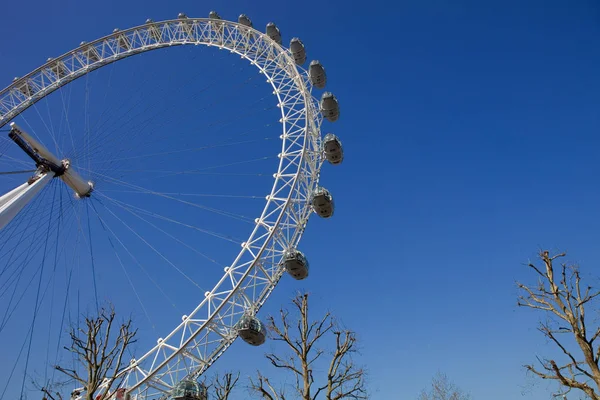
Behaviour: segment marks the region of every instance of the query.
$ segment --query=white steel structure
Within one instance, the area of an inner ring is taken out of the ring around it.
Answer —
[[[247,60],[261,72],[272,86],[281,112],[281,147],[278,170],[273,174],[274,182],[261,214],[256,219],[250,235],[213,289],[207,292],[198,306],[182,317],[182,322],[145,354],[132,361],[122,385],[134,399],[165,398],[174,385],[184,379],[197,379],[231,345],[238,335],[234,325],[246,314],[255,315],[285,272],[281,263],[285,251],[296,248],[312,211],[312,194],[317,191],[320,169],[326,157],[321,144],[321,125],[323,118],[318,100],[312,96],[312,85],[310,73],[298,66],[298,44],[294,53],[279,44],[280,36],[262,33],[245,24],[210,18],[189,18],[181,14],[178,19],[156,22],[149,21],[144,25],[120,31],[81,46],[43,65],[0,92],[0,129],[29,107],[62,86],[100,67],[139,53],[175,45],[199,45],[214,46],[237,54]],[[35,177],[0,198],[0,230],[56,175],[80,197],[94,196],[92,183],[81,178],[67,160],[53,154],[20,127],[12,124],[11,133],[30,151],[38,169]],[[319,85],[324,84],[320,76]]]

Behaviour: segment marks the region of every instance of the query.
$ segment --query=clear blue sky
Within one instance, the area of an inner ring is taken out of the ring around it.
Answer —
[[[246,12],[260,29],[271,20],[279,24],[286,44],[295,35],[304,41],[310,59],[317,58],[327,67],[328,87],[340,99],[342,114],[338,123],[324,125],[343,140],[347,158],[341,167],[324,166],[323,183],[335,195],[337,210],[333,219],[326,221],[313,217],[301,245],[311,260],[311,278],[300,283],[284,278],[261,315],[276,311],[300,287],[313,293],[315,310],[330,309],[361,336],[362,362],[368,367],[374,399],[413,399],[439,369],[478,399],[548,399],[550,386],[527,377],[521,366],[550,351],[535,327],[538,316],[516,307],[515,280],[533,280],[524,265],[541,248],[564,250],[588,272],[596,272],[600,194],[597,183],[599,174],[600,90],[600,5],[594,1],[424,1],[420,2],[276,1],[261,2],[131,1],[78,2],[68,0],[57,4],[39,1],[10,2],[4,5],[4,21],[0,28],[0,87],[36,68],[47,59],[113,31],[143,23],[147,17],[156,20],[174,18],[180,11],[201,18],[214,8],[227,20]],[[210,104],[220,94],[239,93],[246,97],[231,95],[231,110],[248,106],[271,93],[266,84],[253,86],[244,80],[254,72],[230,73],[243,65],[236,57],[194,48],[146,55],[100,72],[97,77],[113,82],[110,93],[96,92],[98,103],[115,101],[128,94],[137,105],[156,88],[173,89],[172,82],[192,82],[186,90],[199,90],[214,80],[219,84],[200,104]],[[223,135],[207,116],[200,124],[194,119],[199,107],[192,101],[172,112],[180,142],[169,144],[169,150],[201,143],[197,126],[214,135]],[[108,252],[97,251],[96,264],[102,270],[98,289],[123,308],[136,302],[122,293],[129,292],[125,277]],[[161,299],[146,300],[155,328],[143,327],[144,343],[151,344],[179,320],[181,314]],[[265,348],[253,350],[237,342],[213,368],[220,370],[240,368],[245,375],[266,364],[259,358]],[[232,189],[231,181],[212,179],[203,192],[264,196],[269,181],[249,179]],[[24,333],[0,331],[4,356],[0,358],[0,377],[8,376]],[[277,153],[277,144],[267,140],[228,154],[245,160]],[[246,126],[274,133],[266,121],[275,115],[266,111],[229,129],[238,136]],[[204,292],[180,292],[175,283],[163,283],[184,311]],[[19,366],[5,398],[15,398],[20,392],[23,366]],[[32,318],[26,300],[11,324],[27,326]],[[204,288],[213,286],[220,269],[193,276]],[[226,262],[227,245],[209,242],[204,245]],[[230,203],[240,214],[254,213],[257,203]],[[140,294],[150,296],[153,289],[140,277]],[[223,108],[211,116],[216,122],[231,116]],[[153,64],[136,76],[132,71],[145,60]],[[42,376],[43,355],[31,363]],[[137,306],[130,311],[147,323],[143,311]],[[109,110],[123,122],[124,109]],[[46,343],[34,342],[34,350],[42,352]],[[167,273],[156,270],[158,278],[169,282]],[[65,299],[56,294],[54,307]],[[82,97],[86,82],[79,82]]]

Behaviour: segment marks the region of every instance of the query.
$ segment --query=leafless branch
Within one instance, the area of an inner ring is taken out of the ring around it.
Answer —
[[[123,377],[122,373],[127,366],[123,362],[125,352],[130,345],[134,343],[137,330],[132,330],[131,319],[121,324],[117,333],[114,332],[115,312],[113,306],[101,309],[97,316],[87,316],[84,320],[84,328],[71,327],[70,334],[71,345],[64,348],[77,356],[79,365],[86,374],[86,377],[80,376],[76,369],[69,369],[56,364],[55,369],[77,382],[85,388],[85,396],[87,400],[106,400],[112,395],[111,388],[119,386]],[[104,383],[102,393],[98,393],[99,389]]]
[[[260,372],[257,372],[257,383],[250,377],[250,390],[256,394],[260,395],[263,399],[272,400],[286,400],[285,394],[283,390],[277,391],[269,381],[268,378],[264,377]]]
[[[433,377],[430,389],[422,391],[419,396],[419,400],[469,400],[470,396],[455,385],[453,384],[445,374],[439,372]]]
[[[213,380],[213,385],[215,389],[215,394],[216,400],[228,400],[231,393],[237,384],[239,380],[239,373],[234,376],[233,373],[228,372],[221,376],[217,374]]]
[[[291,301],[298,318],[293,324],[288,310],[281,309],[277,322],[273,316],[268,318],[268,326],[274,340],[284,343],[291,350],[291,356],[270,353],[265,355],[274,367],[288,371],[295,379],[295,388],[300,398],[304,400],[314,400],[320,395],[324,395],[327,400],[350,399],[367,399],[365,372],[353,363],[352,356],[356,351],[356,335],[351,331],[334,331],[336,324],[332,316],[328,311],[322,318],[312,321],[309,314],[309,295],[300,293]],[[331,360],[326,376],[322,378],[323,384],[316,387],[312,364],[325,354],[331,354]],[[258,382],[254,384],[255,392],[260,393],[265,398],[275,399],[273,390],[269,390],[263,377],[259,374]],[[328,337],[332,338],[333,349],[330,353],[316,347],[317,345]],[[265,392],[269,393],[273,397],[266,397]],[[290,329],[294,324],[296,329]]]
[[[569,362],[560,366],[552,359],[537,359],[542,369],[538,369],[532,365],[524,366],[528,371],[543,379],[554,380],[568,390],[576,389],[584,393],[591,399],[600,400],[600,369],[599,365],[600,348],[595,348],[594,342],[600,335],[600,327],[594,328],[589,336],[589,322],[586,318],[586,307],[592,307],[593,302],[600,294],[590,286],[583,285],[579,267],[563,263],[556,267],[555,261],[567,255],[562,253],[551,256],[548,251],[541,251],[539,257],[543,264],[543,268],[528,264],[540,278],[536,288],[517,282],[517,286],[521,292],[517,305],[541,311],[551,317],[547,322],[540,323],[539,329],[560,351]],[[568,333],[574,340],[577,346],[571,346],[561,337]],[[556,321],[561,321],[562,325],[557,327]]]

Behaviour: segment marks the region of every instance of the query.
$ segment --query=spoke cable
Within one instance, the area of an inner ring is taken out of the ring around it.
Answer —
[[[38,282],[35,304],[32,320],[31,327],[31,334],[29,338],[29,341],[24,370],[23,378],[21,386],[21,399],[23,396],[27,374],[30,357],[33,338],[33,334],[37,315],[42,279],[44,266],[45,264],[48,241],[50,234],[51,221],[49,221],[47,230],[46,237],[42,259],[42,265]],[[56,185],[53,196],[53,204],[56,193]],[[54,207],[52,206],[50,212],[52,215]]]
[[[107,222],[102,219],[105,225],[108,230],[122,247],[149,279],[165,297],[174,308],[180,313],[181,312],[177,307],[174,301],[166,294],[162,288],[151,276],[148,271],[144,268],[143,264],[139,261],[129,249],[121,240],[116,234],[110,227]],[[104,207],[106,207],[101,200],[97,199],[95,200]],[[99,212],[97,214],[100,219]]]
[[[93,250],[93,241],[91,231],[91,227],[89,215],[89,205],[90,204],[86,203],[87,226],[88,226],[89,247],[92,271],[93,283],[94,295],[96,307],[96,312],[98,315],[100,310],[98,300],[97,288],[96,275],[95,264]]]
[[[107,235],[108,240],[123,271],[137,299],[140,304],[145,315],[156,334],[155,325],[150,316],[135,286],[132,281],[130,276],[125,267],[121,258],[118,254],[114,245],[109,235]],[[91,203],[93,209],[104,231],[107,233],[106,227],[95,206],[95,204]]]
[[[111,210],[101,203],[105,209],[119,221],[127,228],[137,237],[151,249],[165,261],[196,287],[204,292],[205,290],[173,263],[159,251],[147,241],[142,237],[132,228],[125,222],[119,217],[111,211]]]

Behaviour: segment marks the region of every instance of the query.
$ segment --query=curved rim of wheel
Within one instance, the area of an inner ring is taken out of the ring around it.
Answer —
[[[254,228],[235,259],[215,286],[189,315],[184,315],[180,324],[143,356],[131,360],[122,386],[136,398],[167,394],[172,386],[183,379],[196,379],[231,345],[238,335],[234,326],[241,316],[249,312],[253,314],[259,310],[285,271],[280,264],[283,253],[288,249],[297,246],[311,212],[310,195],[318,185],[319,171],[323,161],[320,149],[320,126],[323,118],[318,111],[318,100],[311,95],[312,85],[305,70],[297,66],[289,50],[278,44],[266,34],[239,23],[218,19],[185,17],[157,22],[151,22],[129,29],[115,32],[92,42],[86,43],[60,57],[53,59],[29,74],[19,79],[0,92],[0,128],[38,101],[59,88],[88,73],[118,60],[143,52],[175,45],[200,44],[228,50],[246,59],[262,73],[273,88],[281,109],[282,145],[278,170],[274,175],[273,187],[260,217],[255,220]]]

